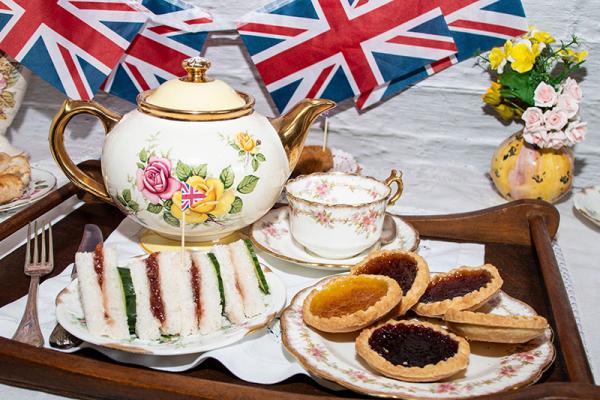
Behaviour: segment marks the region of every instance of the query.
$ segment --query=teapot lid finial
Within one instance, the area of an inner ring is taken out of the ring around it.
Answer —
[[[188,58],[182,61],[182,66],[186,71],[188,75],[183,79],[192,82],[206,82],[212,80],[204,76],[206,71],[210,68],[211,64],[209,60],[203,57],[198,56],[194,57]]]

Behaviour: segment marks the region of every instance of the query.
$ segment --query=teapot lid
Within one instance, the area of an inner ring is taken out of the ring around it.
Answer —
[[[235,90],[224,81],[204,75],[211,65],[209,60],[199,56],[183,60],[182,65],[187,72],[187,76],[168,80],[155,89],[141,93],[138,98],[138,104],[140,111],[174,119],[195,120],[209,120],[233,118],[251,113],[254,100],[251,96]],[[240,110],[245,111],[238,116]]]

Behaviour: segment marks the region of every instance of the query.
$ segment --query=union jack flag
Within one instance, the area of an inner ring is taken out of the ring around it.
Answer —
[[[211,15],[205,10],[177,0],[143,0],[142,3],[153,15],[143,29],[135,38],[122,58],[118,66],[110,75],[102,87],[106,91],[135,103],[138,93],[159,86],[162,82],[183,75],[181,63],[183,59],[199,55],[204,45],[208,34],[206,30],[207,25],[213,21]]]
[[[338,101],[350,98],[409,72],[456,53],[456,48],[440,9],[438,0],[288,0],[275,2],[245,16],[238,25],[238,30],[266,86],[279,110],[286,111],[297,101],[306,97],[320,97]]]
[[[186,183],[182,183],[181,193],[182,195],[181,210],[184,211],[191,207],[196,203],[206,197],[204,193],[195,190],[194,187]]]
[[[356,98],[356,104],[359,109],[363,109],[372,105],[405,89],[409,86],[456,63],[472,57],[478,52],[484,52],[494,47],[502,45],[507,39],[524,34],[527,30],[527,23],[524,10],[520,0],[440,0],[440,5],[459,52],[455,55],[422,68],[418,68],[406,75],[386,83],[370,91],[363,93]]]
[[[71,98],[87,100],[91,98],[118,62],[134,37],[140,30],[148,17],[147,11],[137,2],[129,0],[0,0],[0,48]]]

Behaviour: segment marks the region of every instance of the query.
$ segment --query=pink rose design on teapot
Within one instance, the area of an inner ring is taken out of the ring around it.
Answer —
[[[147,200],[153,203],[159,203],[163,200],[167,200],[171,198],[173,194],[181,189],[181,183],[176,179],[171,176],[171,161],[161,157],[153,156],[148,159],[148,162],[144,169],[137,171],[137,188]]]

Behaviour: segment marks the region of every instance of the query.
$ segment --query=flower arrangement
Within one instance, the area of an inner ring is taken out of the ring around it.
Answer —
[[[547,32],[538,31],[535,27],[530,27],[526,34],[513,40],[508,40],[503,46],[492,49],[488,56],[481,58],[495,74],[497,78],[482,97],[483,101],[494,108],[501,118],[505,120],[520,119],[524,122],[523,139],[527,142],[542,148],[559,149],[566,146],[571,146],[584,140],[587,128],[586,123],[581,121],[579,115],[579,105],[582,99],[582,92],[577,82],[569,76],[581,66],[588,54],[586,50],[576,51],[580,44],[578,39],[575,35],[567,42],[558,42]]]

